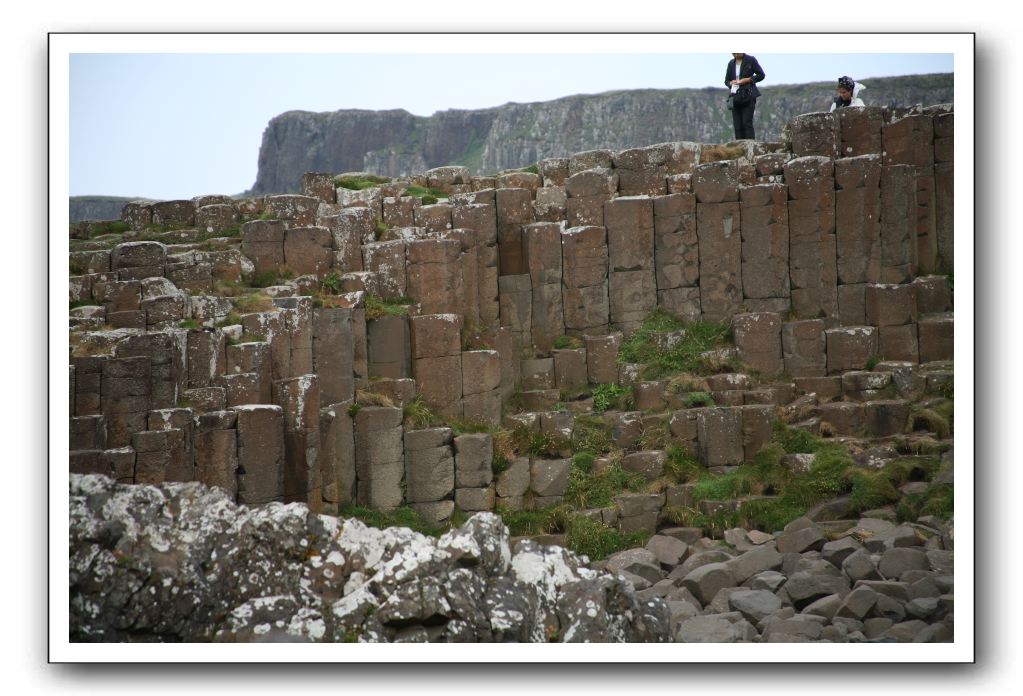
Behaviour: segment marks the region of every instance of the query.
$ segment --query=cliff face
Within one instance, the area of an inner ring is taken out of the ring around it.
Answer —
[[[251,194],[297,192],[301,174],[312,171],[334,172],[359,171],[395,176],[444,165],[461,164],[477,174],[527,166],[543,159],[598,148],[621,149],[668,141],[726,142],[733,138],[731,115],[724,107],[725,90],[721,89],[634,90],[570,96],[547,102],[524,104],[511,103],[491,109],[441,111],[429,117],[417,117],[403,110],[382,111],[348,110],[322,113],[288,112],[273,118],[265,130],[259,156],[259,170]],[[834,88],[830,82],[760,88],[764,95],[758,102],[755,122],[758,140],[779,140],[783,124],[800,114],[829,109]],[[928,105],[953,101],[953,74],[865,79],[864,100],[871,105],[906,106],[918,103]]]
[[[115,220],[120,218],[122,208],[126,203],[135,201],[150,202],[149,199],[143,199],[136,197],[99,196],[70,196],[69,201],[70,222],[75,222],[83,220]]]

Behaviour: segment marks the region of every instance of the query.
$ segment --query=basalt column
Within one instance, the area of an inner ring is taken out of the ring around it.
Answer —
[[[567,229],[561,235],[563,266],[563,299],[566,333],[576,336],[597,335],[607,335],[609,328],[608,255],[607,234],[604,227],[586,226]]]
[[[862,325],[864,321],[864,293],[866,284],[879,282],[881,274],[880,195],[881,160],[879,155],[864,155],[835,160],[836,204],[836,226],[839,323],[846,326]]]
[[[774,312],[787,315],[790,308],[789,250],[789,223],[786,186],[778,184],[762,184],[753,186],[739,187],[740,198],[742,253],[742,279],[744,304],[747,309],[754,312]]]
[[[740,206],[738,202],[737,167],[735,160],[698,165],[693,176],[693,188],[697,203],[697,231],[699,246],[701,313],[705,321],[724,322],[742,309]]]
[[[797,317],[807,319],[819,317],[838,318],[834,165],[831,159],[820,156],[808,156],[790,160],[784,167],[789,197],[789,255],[792,309]]]
[[[687,321],[694,321],[700,318],[699,255],[696,221],[696,201],[693,193],[686,192],[654,197],[653,201],[654,221],[655,271],[658,306]]]
[[[547,222],[528,225],[523,230],[527,264],[531,285],[531,337],[533,346],[542,354],[549,353],[556,338],[565,332],[562,285],[563,273],[561,235],[560,224]]]
[[[610,315],[613,328],[621,330],[628,336],[657,305],[657,291],[654,258],[654,216],[652,199],[646,196],[616,198],[605,203],[604,215],[608,238]]]

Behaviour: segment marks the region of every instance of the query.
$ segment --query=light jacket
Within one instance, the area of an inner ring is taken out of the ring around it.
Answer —
[[[840,104],[840,98],[836,96],[831,105],[830,111],[832,112],[836,110],[836,108],[853,107],[862,107],[866,105],[857,95],[865,88],[865,85],[859,82],[855,82],[852,93],[852,97],[849,104]]]

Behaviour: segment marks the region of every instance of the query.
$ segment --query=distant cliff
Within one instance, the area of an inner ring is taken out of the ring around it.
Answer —
[[[108,196],[90,195],[92,196],[69,196],[69,207],[70,221],[75,222],[85,220],[112,220],[120,218],[122,208],[127,202],[138,201],[149,202],[149,199],[142,199],[138,197]]]
[[[301,174],[312,171],[330,172],[363,171],[395,176],[446,165],[464,165],[477,174],[527,166],[541,159],[597,148],[621,149],[660,142],[685,140],[713,143],[731,140],[734,133],[729,112],[725,109],[723,88],[613,91],[594,95],[574,95],[550,101],[525,104],[511,103],[483,110],[446,110],[425,118],[400,110],[381,111],[351,110],[317,113],[291,110],[272,119],[264,132],[252,194],[298,192]],[[779,140],[783,124],[799,114],[829,109],[834,85],[829,82],[762,87],[755,120],[758,140]],[[919,103],[926,105],[953,102],[953,74],[935,74],[889,78],[865,79],[864,101],[871,105],[907,106]]]

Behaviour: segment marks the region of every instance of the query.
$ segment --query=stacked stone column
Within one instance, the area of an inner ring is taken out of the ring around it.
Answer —
[[[683,192],[653,198],[654,226],[655,270],[657,289],[657,305],[686,321],[694,321],[700,319],[699,254],[696,220],[696,201],[693,192]]]
[[[821,317],[838,318],[835,219],[834,165],[832,160],[821,156],[806,156],[791,160],[785,164],[785,175],[789,197],[790,282],[791,286],[792,310],[797,317],[807,319]]]
[[[734,160],[698,165],[693,173],[693,188],[697,203],[697,232],[699,243],[700,287],[701,313],[705,321],[724,322],[742,309],[743,296],[741,274],[741,239],[740,210],[738,200],[738,170]]]
[[[790,307],[789,250],[789,223],[786,186],[778,184],[763,184],[740,187],[741,239],[742,267],[741,271],[744,306],[751,312],[776,312],[787,316]]]
[[[282,408],[284,431],[284,452],[285,456],[283,480],[283,490],[284,502],[306,502],[315,513],[322,510],[322,481],[319,458],[320,438],[320,393],[316,375],[308,374],[298,377],[274,382],[274,402]]]
[[[356,503],[356,471],[353,407],[354,399],[347,399],[321,408],[319,428],[320,438],[320,470],[324,513],[334,514],[342,505]]]
[[[457,229],[472,229],[477,239],[475,244],[477,261],[476,284],[478,295],[476,300],[479,318],[479,326],[484,327],[498,327],[500,314],[498,294],[499,254],[495,200],[495,193],[493,189],[473,193],[464,201],[456,200],[452,209],[452,224]]]
[[[355,463],[357,483],[357,500],[358,504],[376,509],[391,510],[403,503],[402,485],[405,469],[402,422],[403,414],[400,408],[368,406],[357,410],[354,421]]]
[[[218,486],[234,497],[238,495],[238,445],[236,425],[238,417],[237,412],[220,410],[197,414],[194,421],[195,479],[209,486]]]
[[[653,200],[646,196],[616,198],[605,203],[604,216],[608,239],[610,317],[613,328],[630,335],[657,305],[657,289],[654,259],[654,219]]]
[[[530,330],[532,344],[539,353],[548,354],[556,338],[565,332],[562,285],[562,259],[561,228],[559,224],[547,222],[530,224],[523,229],[527,265],[531,284],[531,321]]]
[[[954,113],[937,113],[934,118],[934,162],[935,230],[937,246],[938,263],[937,270],[942,273],[952,273],[954,256]]]
[[[884,278],[883,282],[907,282],[919,272],[930,273],[937,268],[938,249],[935,225],[935,198],[933,117],[929,114],[911,114],[894,120],[882,127],[883,163],[886,167],[905,166],[910,168],[906,174],[910,179],[911,196],[907,200],[909,206],[903,209],[903,215],[910,221],[909,240],[911,247],[909,277],[897,278]]]
[[[449,519],[454,508],[455,460],[451,445],[453,434],[451,428],[432,428],[418,431],[406,431],[404,435],[404,455],[406,502],[426,520],[438,524]]]
[[[247,504],[261,504],[283,500],[284,494],[285,453],[284,440],[284,410],[278,405],[243,405],[235,407],[238,451],[237,486],[238,503]]]
[[[406,247],[408,294],[419,303],[424,314],[440,314],[445,313],[462,314],[466,304],[461,261],[462,245],[457,239],[423,239],[409,242]]]
[[[374,287],[383,299],[398,299],[407,296],[406,249],[406,242],[400,240],[366,243],[362,248],[364,270],[373,273],[375,277]]]
[[[604,226],[604,204],[616,193],[618,182],[617,175],[606,168],[598,167],[574,172],[566,181],[566,193],[567,227]]]
[[[568,228],[561,234],[563,266],[563,299],[566,334],[577,336],[604,335],[609,331],[610,308],[608,281],[608,250],[606,229],[600,225]]]
[[[421,396],[426,403],[444,415],[462,417],[461,317],[454,314],[421,315],[411,318],[411,338],[413,362],[413,373]]]
[[[862,325],[865,321],[864,306],[864,292],[867,284],[879,282],[881,273],[880,208],[880,190],[881,160],[879,155],[870,154],[835,160],[836,218],[838,318],[840,324],[850,326]]]
[[[878,354],[886,360],[919,362],[919,352],[917,334],[917,284],[910,283],[903,285],[888,285],[872,284],[866,286],[865,297],[865,308],[866,324],[877,328]]]

